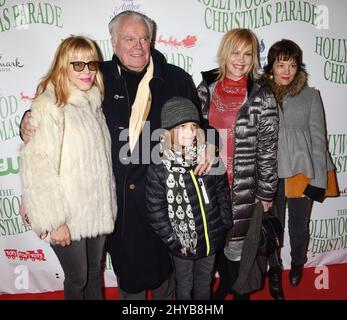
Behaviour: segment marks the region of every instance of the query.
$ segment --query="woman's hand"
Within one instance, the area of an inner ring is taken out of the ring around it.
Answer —
[[[29,110],[24,116],[21,122],[20,129],[21,137],[23,140],[23,141],[25,144],[29,142],[33,135],[35,134],[36,128],[35,126],[31,125],[30,120],[31,116],[31,112]]]
[[[204,153],[200,154],[198,157],[198,164],[194,171],[194,174],[199,176],[204,174],[208,174],[213,164],[215,157],[215,146],[211,144],[208,144],[206,148]]]
[[[51,240],[52,244],[56,245],[60,245],[63,247],[67,246],[71,244],[71,237],[69,229],[67,225],[65,224],[62,225],[56,229],[52,230],[50,234],[51,236]]]

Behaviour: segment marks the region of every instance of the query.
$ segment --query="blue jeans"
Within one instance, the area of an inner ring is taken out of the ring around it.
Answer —
[[[176,300],[191,300],[193,295],[194,300],[209,300],[211,297],[211,289],[212,271],[214,266],[215,260],[215,254],[210,256],[201,258],[196,260],[191,260],[182,258],[177,256],[173,256],[173,260],[175,272],[176,282]]]
[[[94,238],[82,239],[79,241],[72,241],[70,245],[65,247],[58,245],[51,245],[52,248],[57,256],[65,275],[64,286],[64,298],[67,300],[103,300],[101,285],[101,260],[104,249],[105,235]]]

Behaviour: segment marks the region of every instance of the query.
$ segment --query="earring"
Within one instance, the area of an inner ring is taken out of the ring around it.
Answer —
[[[271,73],[269,76],[270,81],[271,80],[273,80],[273,75]]]

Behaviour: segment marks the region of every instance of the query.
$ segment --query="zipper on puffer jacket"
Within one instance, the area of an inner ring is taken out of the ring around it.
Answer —
[[[189,172],[196,190],[199,202],[200,210],[202,215],[204,231],[206,244],[206,256],[209,256],[210,250],[210,243],[208,233],[206,216],[205,212],[201,195],[197,180],[196,181],[196,177],[194,175],[193,170],[190,170]],[[204,188],[202,192],[205,192],[207,197],[207,193],[205,187]]]
[[[202,193],[205,203],[205,204],[209,204],[210,203],[209,199],[204,183],[202,178],[198,178],[198,181],[200,185]]]

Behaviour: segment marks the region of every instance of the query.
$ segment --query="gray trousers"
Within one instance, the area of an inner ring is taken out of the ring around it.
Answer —
[[[104,249],[105,235],[94,238],[82,239],[79,241],[72,241],[70,245],[65,247],[58,245],[51,245],[52,248],[57,256],[65,275],[64,286],[64,298],[67,300],[103,300],[101,285],[101,261]]]
[[[150,290],[152,294],[152,300],[173,300],[174,298],[174,288],[175,290],[174,274],[172,273],[169,277],[168,279],[167,279],[157,288]],[[118,286],[118,299],[121,300],[147,300],[148,290],[144,290],[139,292],[134,293],[130,293],[123,290]],[[117,280],[118,284],[120,282],[118,277],[117,276]]]
[[[193,296],[194,300],[209,300],[211,297],[211,289],[212,271],[214,266],[215,260],[215,254],[210,256],[201,258],[196,260],[192,260],[181,258],[177,256],[173,256],[173,260],[175,272],[176,280],[176,300],[191,300]]]
[[[304,265],[307,260],[307,250],[309,242],[309,222],[313,201],[310,199],[305,197],[299,198],[286,198],[285,195],[284,179],[280,179],[275,200],[278,210],[278,215],[284,229],[285,224],[286,202],[288,205],[288,227],[291,251],[291,264],[297,266]]]

